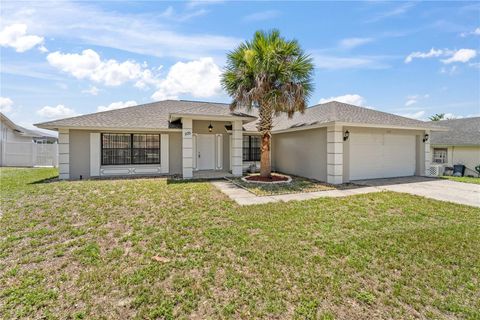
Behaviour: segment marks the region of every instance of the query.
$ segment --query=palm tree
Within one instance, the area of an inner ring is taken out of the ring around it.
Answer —
[[[429,117],[430,120],[433,121],[439,121],[444,119],[445,117],[445,113],[441,113],[439,114],[435,114]]]
[[[278,30],[273,30],[269,32],[259,31],[255,33],[252,41],[247,41],[241,44],[227,56],[227,64],[222,76],[222,86],[233,99],[230,106],[232,110],[244,107],[248,110],[258,107],[259,120],[257,128],[262,133],[261,148],[261,160],[260,177],[271,177],[271,164],[270,155],[272,122],[275,114],[286,113],[290,119],[296,111],[303,112],[307,105],[307,101],[313,91],[312,78],[314,67],[311,57],[305,54],[296,40],[285,40],[280,34]]]

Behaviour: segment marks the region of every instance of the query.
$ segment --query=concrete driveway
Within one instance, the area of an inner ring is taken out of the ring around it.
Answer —
[[[473,206],[480,207],[480,185],[452,181],[444,179],[421,177],[402,177],[400,178],[390,178],[382,179],[362,180],[354,181],[354,183],[375,187],[385,190],[406,193],[423,196],[429,198]]]

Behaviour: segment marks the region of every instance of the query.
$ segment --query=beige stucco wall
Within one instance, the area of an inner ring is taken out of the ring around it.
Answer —
[[[431,148],[432,162],[433,160],[433,152],[434,148],[447,148],[447,161],[446,166],[452,166],[456,164],[462,164],[471,170],[474,170],[475,166],[480,165],[480,146],[448,146],[432,145]],[[471,174],[474,172],[468,172],[465,174]]]
[[[169,135],[169,174],[182,174],[182,136],[181,132],[170,132]]]
[[[274,134],[272,140],[272,154],[274,169],[280,172],[306,177],[323,181],[327,179],[327,128],[320,128],[318,129],[306,130],[284,133]]]
[[[69,130],[70,144],[70,153],[69,157],[70,175],[70,179],[79,179],[81,174],[83,178],[90,178],[90,132],[81,130]]]
[[[71,130],[70,131],[70,154],[69,158],[70,164],[70,179],[79,179],[81,174],[84,179],[90,177],[90,133],[95,132],[100,133],[104,131]],[[168,132],[169,136],[169,174],[182,174],[182,138],[180,132]],[[135,132],[121,131],[121,133],[137,133]],[[122,166],[108,166],[111,167],[115,167],[119,168]],[[153,132],[159,134],[164,132]]]
[[[222,145],[223,153],[223,170],[229,170],[230,166],[230,151],[229,138],[230,134],[226,132],[225,125],[232,125],[232,122],[211,121],[197,120],[193,120],[193,133],[200,134],[223,134],[223,147]],[[208,127],[211,124],[213,128],[211,133],[209,132]]]

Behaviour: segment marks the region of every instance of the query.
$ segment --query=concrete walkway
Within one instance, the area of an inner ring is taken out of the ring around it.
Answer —
[[[360,194],[363,194],[382,191],[381,189],[374,187],[365,187],[343,190],[333,190],[313,192],[303,193],[297,193],[267,196],[257,196],[247,190],[243,189],[228,181],[213,181],[212,184],[229,197],[240,205],[249,205],[262,204],[276,202],[284,202],[298,200],[296,201],[306,200],[324,197],[342,197]]]
[[[365,186],[359,188],[343,190],[333,190],[303,193],[297,193],[269,196],[257,196],[247,190],[243,189],[228,181],[216,181],[212,182],[218,189],[240,205],[247,205],[262,204],[276,202],[284,202],[296,200],[306,200],[324,197],[340,197],[377,192],[388,191],[400,192],[418,195],[433,199],[478,207],[480,207],[480,185],[464,183],[441,179],[417,177],[407,177],[405,178],[377,179],[372,180],[356,181],[354,182]]]
[[[377,179],[359,181],[355,181],[355,183],[378,188],[389,191],[408,193],[410,194],[422,196],[433,199],[467,205],[471,206],[480,207],[480,185],[476,184],[466,183],[437,178],[419,177],[401,177],[399,178]]]

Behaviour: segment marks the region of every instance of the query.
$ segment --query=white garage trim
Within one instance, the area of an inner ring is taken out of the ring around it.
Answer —
[[[69,129],[59,129],[58,142],[59,164],[59,179],[70,179],[70,163],[69,159],[70,155],[69,148],[70,150],[69,141],[70,143],[69,133]]]
[[[101,148],[101,142],[100,133],[90,133],[90,176],[94,177],[100,175],[101,159],[101,154],[100,156]]]
[[[415,175],[416,167],[416,135],[395,133],[369,131],[357,132],[353,131],[350,135],[349,142],[349,172],[350,180],[370,179],[381,178],[407,176],[411,176]]]
[[[339,184],[343,183],[343,126],[329,126],[327,129],[327,182],[333,184]]]

